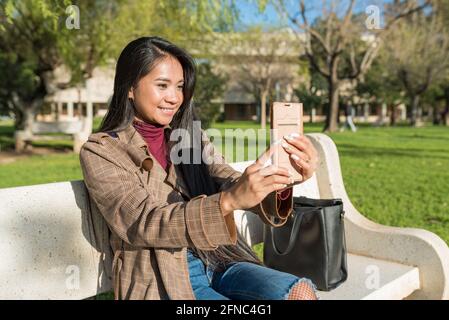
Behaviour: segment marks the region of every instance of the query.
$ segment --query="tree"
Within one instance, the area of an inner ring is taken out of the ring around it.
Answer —
[[[29,130],[33,121],[35,112],[41,105],[46,94],[54,89],[53,76],[52,72],[62,63],[60,49],[66,45],[65,37],[59,34],[60,30],[59,15],[65,11],[66,1],[29,1],[24,0],[19,2],[7,1],[0,1],[0,63],[3,71],[0,77],[0,86],[2,90],[0,96],[2,105],[14,112],[16,121],[16,128]]]
[[[220,75],[216,75],[212,70],[211,64],[208,62],[203,62],[198,64],[197,69],[197,80],[194,99],[195,103],[195,113],[200,120],[204,129],[209,128],[210,124],[216,120],[220,112],[220,105],[211,101],[216,98],[222,96],[224,92],[226,77]]]
[[[411,108],[411,125],[416,125],[419,105],[421,97],[429,88],[432,84],[437,82],[445,76],[449,65],[449,36],[445,31],[442,21],[435,15],[429,16],[421,13],[416,13],[408,19],[401,21],[391,33],[385,42],[387,56],[384,62],[388,67],[388,69],[395,73],[401,82],[408,96]]]
[[[300,64],[307,63],[307,67],[303,66],[301,69],[302,75],[308,75],[308,78],[295,89],[295,94],[303,104],[304,112],[310,112],[310,122],[313,122],[313,111],[322,106],[328,105],[327,96],[323,93],[327,91],[327,85],[326,80],[318,73],[311,68],[307,61],[301,61]]]
[[[298,48],[291,44],[292,35],[288,32],[274,29],[270,31],[263,31],[260,26],[255,26],[239,34],[229,34],[220,42],[220,46],[226,53],[221,55],[222,62],[227,65],[226,71],[230,79],[244,88],[246,92],[254,93],[259,96],[260,100],[261,127],[265,130],[266,124],[266,113],[267,99],[277,82],[285,87],[293,82],[297,72],[298,60],[296,54]]]
[[[69,85],[81,84],[90,77],[95,67],[116,57],[125,44],[139,36],[155,34],[168,37],[172,36],[171,40],[187,44],[193,38],[199,38],[215,28],[217,24],[225,25],[232,10],[232,0],[229,6],[224,0],[212,3],[207,0],[196,1],[192,0],[146,1],[120,0],[74,1],[74,5],[68,0],[26,0],[20,1],[0,0],[0,63],[2,70],[0,77],[0,102],[2,108],[13,112],[15,116],[16,128],[30,132],[35,114],[41,106],[46,95]],[[55,71],[62,66],[69,70],[70,78],[61,80],[56,77]],[[79,30],[75,23],[69,28],[67,22],[79,21]],[[181,34],[176,39],[175,34]]]
[[[435,100],[444,100],[444,108],[441,113],[437,114],[437,108],[434,108],[434,117],[439,120],[434,119],[434,123],[440,123],[440,122],[444,125],[449,126],[449,70],[447,70],[445,74],[439,82],[433,90],[437,92],[435,95]],[[439,17],[444,26],[444,31],[447,35],[449,32],[449,1],[435,1],[433,3],[435,15]]]
[[[347,1],[345,5],[338,1],[322,1],[323,12],[321,16],[311,23],[308,18],[309,9],[303,0],[299,1],[299,10],[295,13],[285,6],[285,0],[276,1],[280,13],[291,21],[294,30],[298,35],[305,34],[307,40],[304,44],[303,37],[298,37],[305,49],[305,55],[314,69],[327,79],[328,87],[329,107],[324,130],[332,132],[337,131],[337,117],[339,108],[338,104],[341,86],[344,81],[349,81],[361,79],[370,67],[378,52],[382,40],[396,22],[412,13],[420,10],[429,5],[429,0],[419,5],[412,1],[401,2],[397,0],[394,4],[394,8],[401,7],[398,12],[386,17],[386,22],[381,28],[368,30],[360,15],[354,15],[355,0]],[[367,39],[364,47],[353,45],[363,38]]]
[[[384,57],[387,53],[385,49],[381,49],[380,58],[375,61],[370,69],[366,74],[363,80],[358,82],[356,90],[359,96],[363,97],[365,101],[372,101],[379,105],[384,103],[387,105],[390,112],[390,125],[396,125],[396,110],[399,105],[404,102],[403,89],[399,80],[396,75],[392,73],[385,61]]]

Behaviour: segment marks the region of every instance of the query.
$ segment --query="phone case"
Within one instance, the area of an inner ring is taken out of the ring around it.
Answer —
[[[290,134],[295,133],[303,135],[303,103],[277,102],[273,102],[271,109],[271,144],[277,143],[275,152],[272,157],[272,164],[286,168],[291,171],[295,183],[303,181],[303,176],[294,169],[292,163],[293,161],[282,146],[282,142],[286,142],[283,137]]]

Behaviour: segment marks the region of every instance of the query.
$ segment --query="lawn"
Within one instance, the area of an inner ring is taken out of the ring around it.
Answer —
[[[365,216],[379,223],[395,226],[424,228],[437,234],[449,244],[449,128],[428,126],[421,128],[412,128],[404,126],[389,128],[377,128],[369,126],[360,126],[357,133],[345,131],[330,135],[338,147],[346,189],[353,203]],[[7,164],[0,165],[0,188],[70,180],[81,179],[82,177],[77,155],[71,153],[50,155],[33,156]],[[13,133],[11,123],[0,123],[0,146],[11,146]],[[258,128],[252,122],[228,122],[215,124],[214,127],[222,131],[228,128]],[[321,132],[322,124],[305,124],[305,132]],[[60,145],[64,145],[71,142],[63,141]],[[236,154],[246,151],[237,149]],[[98,119],[94,125],[98,126]]]

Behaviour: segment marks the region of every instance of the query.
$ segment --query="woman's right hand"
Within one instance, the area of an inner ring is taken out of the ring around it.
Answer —
[[[231,213],[235,210],[242,209],[242,210],[251,208],[257,205],[269,194],[274,191],[278,191],[284,189],[289,184],[293,182],[291,175],[286,168],[279,167],[272,165],[265,167],[263,166],[270,158],[278,146],[271,146],[268,150],[243,172],[242,176],[228,189],[222,192],[220,203],[224,215]]]

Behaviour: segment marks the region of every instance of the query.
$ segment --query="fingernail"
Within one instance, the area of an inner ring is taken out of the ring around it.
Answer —
[[[286,149],[290,149],[290,148],[287,143],[283,142],[282,144],[282,148],[283,147]]]
[[[291,158],[295,160],[296,161],[300,160],[300,158],[295,154],[291,154]]]
[[[289,135],[293,138],[296,138],[301,136],[297,133],[292,133]]]
[[[286,135],[283,137],[287,140],[292,140],[293,138],[292,139],[291,135]]]

